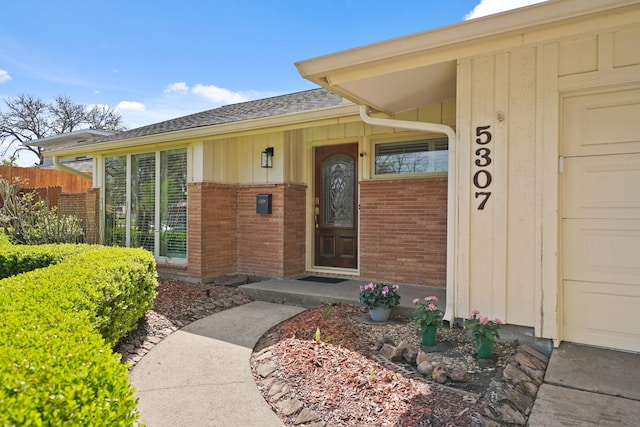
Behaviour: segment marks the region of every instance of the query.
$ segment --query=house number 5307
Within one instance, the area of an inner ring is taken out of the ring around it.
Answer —
[[[484,210],[485,206],[491,195],[490,187],[492,182],[492,174],[486,169],[492,162],[490,144],[492,140],[492,135],[490,129],[491,126],[480,126],[476,127],[476,137],[475,141],[477,149],[475,151],[475,160],[476,170],[473,176],[473,184],[475,188],[482,191],[475,191],[475,199],[479,200],[478,210]]]

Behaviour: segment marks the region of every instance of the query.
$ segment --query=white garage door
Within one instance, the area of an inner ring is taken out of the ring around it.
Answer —
[[[640,89],[625,90],[565,98],[563,102],[563,141],[564,171],[562,175],[563,243],[563,299],[564,339],[587,344],[640,352]]]

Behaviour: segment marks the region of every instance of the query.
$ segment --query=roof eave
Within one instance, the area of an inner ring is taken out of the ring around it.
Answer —
[[[534,29],[556,25],[559,21],[579,20],[604,11],[619,12],[638,5],[640,1],[616,0],[560,0],[547,3],[543,3],[459,23],[332,54],[301,61],[295,64],[302,77],[353,100],[353,96],[337,87],[343,82],[401,70],[406,68],[408,61],[414,66],[459,59],[461,50],[467,52],[470,44],[478,45],[487,40],[505,38],[506,44],[510,38],[512,44],[522,44],[519,35]],[[420,54],[422,63],[416,65],[416,58]],[[485,53],[474,49],[476,55]],[[426,53],[434,54],[428,58],[424,58]]]

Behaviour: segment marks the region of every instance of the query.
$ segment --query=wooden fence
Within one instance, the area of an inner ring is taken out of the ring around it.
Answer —
[[[73,174],[63,171],[54,169],[26,168],[7,166],[0,166],[0,177],[4,178],[12,182],[16,176],[25,182],[19,187],[27,189],[32,188],[62,187],[62,193],[83,193],[92,187],[92,181],[84,179]]]

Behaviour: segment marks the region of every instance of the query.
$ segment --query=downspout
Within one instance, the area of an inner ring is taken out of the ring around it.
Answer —
[[[434,123],[419,122],[384,118],[379,118],[373,117],[368,114],[368,107],[361,105],[359,110],[361,119],[366,123],[371,125],[428,132],[442,134],[446,135],[448,139],[448,169],[449,173],[448,178],[447,230],[447,266],[446,289],[446,307],[444,315],[444,320],[451,322],[455,319],[455,258],[454,254],[455,246],[455,242],[457,231],[455,226],[457,209],[455,164],[456,154],[456,133],[450,126]]]
[[[52,158],[53,162],[53,165],[58,169],[75,175],[87,180],[93,180],[93,176],[91,175],[77,170],[62,164],[57,156],[53,156]]]

